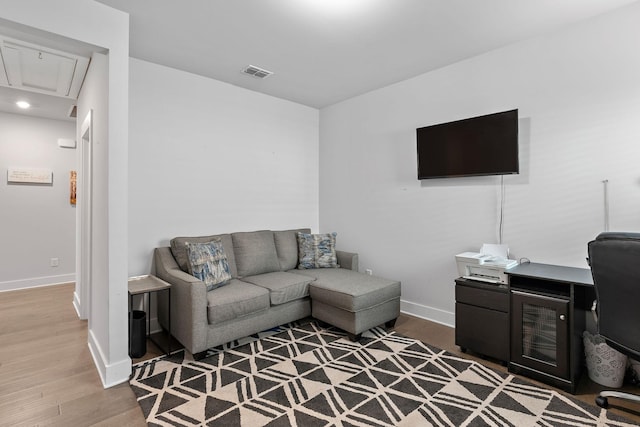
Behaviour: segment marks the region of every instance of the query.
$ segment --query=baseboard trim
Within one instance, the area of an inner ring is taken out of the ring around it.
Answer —
[[[10,281],[0,282],[0,292],[40,287],[75,282],[76,275],[75,274],[70,274],[32,278]]]
[[[109,388],[128,381],[132,371],[132,362],[129,357],[112,364],[107,363],[107,359],[106,359],[99,343],[95,337],[93,331],[89,330],[88,335],[88,346],[104,388]]]
[[[451,327],[455,327],[455,313],[407,301],[401,300],[401,312],[410,315]]]
[[[74,292],[73,297],[73,305],[77,314],[79,319],[84,320],[88,320],[87,317],[86,313],[83,313],[82,307],[82,303],[80,299],[80,297],[77,291],[77,287],[76,285],[76,289]]]

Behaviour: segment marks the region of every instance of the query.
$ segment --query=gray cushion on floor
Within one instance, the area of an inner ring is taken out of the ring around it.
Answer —
[[[359,311],[399,297],[401,293],[400,282],[379,277],[364,274],[345,269],[316,269],[311,271],[316,275],[317,279],[310,287],[310,293],[312,300],[317,300],[329,305],[353,312]]]
[[[225,254],[226,254],[230,270],[232,277],[236,278],[238,275],[234,254],[233,242],[230,234],[222,234],[218,235],[185,237],[175,237],[170,241],[171,251],[177,263],[183,271],[189,273],[189,262],[185,242],[199,243],[204,243],[212,241],[216,238],[220,238]]]
[[[310,229],[303,229],[280,231],[274,231],[274,237],[278,259],[280,264],[281,270],[285,271],[296,268],[298,263],[298,249],[297,232],[310,233]]]
[[[262,231],[233,233],[231,234],[235,256],[235,261],[239,278],[277,271],[280,271],[280,264],[278,260],[275,243],[272,231],[266,230]]]
[[[261,311],[269,308],[269,292],[267,289],[235,279],[233,279],[226,285],[208,292],[207,293],[207,311],[209,324],[214,324],[237,318]]]
[[[277,305],[286,303],[309,295],[309,285],[313,279],[310,277],[287,272],[273,272],[255,276],[251,276],[243,278],[244,281],[266,288],[270,291],[270,301],[272,305]]]

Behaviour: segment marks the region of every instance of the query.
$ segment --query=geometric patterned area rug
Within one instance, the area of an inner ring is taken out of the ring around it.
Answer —
[[[311,321],[290,324],[240,342],[235,342],[210,350],[205,360],[194,361],[183,351],[134,365],[130,383],[149,425],[162,426],[413,426],[629,426],[635,425],[600,408],[583,403],[550,389],[546,389],[418,341],[378,328],[365,332],[358,343],[351,342],[340,330],[323,328]]]

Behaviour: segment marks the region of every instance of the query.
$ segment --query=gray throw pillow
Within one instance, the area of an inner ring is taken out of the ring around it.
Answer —
[[[170,242],[171,251],[181,270],[189,273],[187,250],[185,243],[187,242],[196,243],[206,243],[218,239],[220,240],[225,251],[232,277],[237,277],[237,272],[234,255],[232,238],[230,234],[218,234],[220,235],[198,236],[174,237]]]
[[[186,242],[187,251],[189,263],[189,272],[195,277],[204,282],[208,291],[215,289],[228,283],[231,278],[228,261],[220,239],[216,239],[206,243],[198,243]]]
[[[179,266],[184,272],[189,272],[189,260],[188,258],[186,242],[197,243],[206,243],[214,240],[219,237],[212,235],[211,236],[207,236],[177,237],[173,238],[170,242],[171,251]]]
[[[299,256],[299,269],[330,268],[338,268],[335,247],[337,233],[312,234],[298,232]]]

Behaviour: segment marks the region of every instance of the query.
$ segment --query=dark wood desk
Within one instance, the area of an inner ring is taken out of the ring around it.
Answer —
[[[586,327],[586,314],[595,298],[595,291],[590,269],[577,268],[533,263],[524,263],[507,270],[508,284],[491,284],[460,278],[456,280],[456,343],[463,351],[470,350],[502,361],[509,366],[509,371],[530,377],[575,394],[584,356],[582,334]]]
[[[593,280],[590,269],[586,268],[580,268],[534,263],[523,263],[505,271],[508,275],[512,276],[527,277],[535,279],[545,280],[558,283],[570,284],[590,288],[594,288]]]

